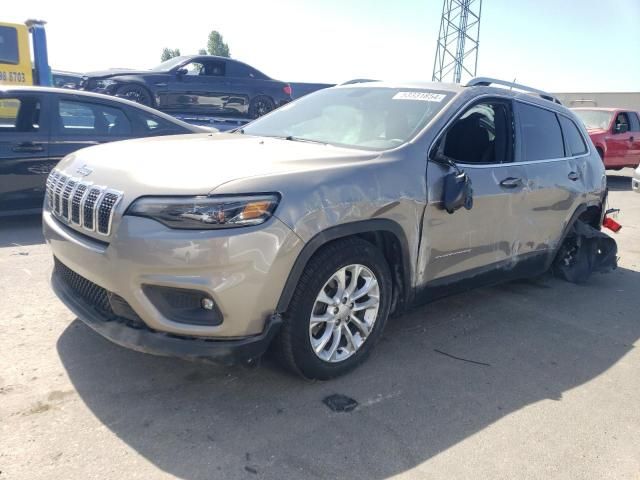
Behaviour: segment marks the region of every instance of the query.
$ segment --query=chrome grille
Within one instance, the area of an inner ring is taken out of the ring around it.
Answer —
[[[64,174],[57,170],[53,170],[48,178],[46,184],[47,205],[56,218],[66,223],[73,224],[87,230],[106,236],[110,235],[114,211],[118,203],[122,197],[122,193],[107,188],[103,186],[98,186]]]
[[[68,219],[70,218],[70,214],[69,207],[71,195],[75,188],[78,182],[75,180],[71,179],[67,181],[67,182],[62,193],[62,200],[61,214],[63,218]]]
[[[83,210],[83,224],[84,228],[94,231],[94,227],[95,207],[98,199],[101,193],[101,189],[96,187],[91,187],[84,203]]]
[[[70,217],[72,223],[76,225],[80,225],[80,221],[81,215],[80,216],[81,208],[81,201],[87,189],[87,185],[80,183],[77,187],[73,195],[71,202],[71,213]]]

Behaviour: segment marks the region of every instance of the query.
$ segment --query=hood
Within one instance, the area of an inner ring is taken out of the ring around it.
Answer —
[[[80,177],[79,169],[86,175],[82,180],[124,192],[126,203],[142,195],[205,195],[224,183],[245,178],[265,176],[301,171],[321,170],[373,159],[379,156],[379,152],[373,152],[341,148],[325,145],[271,138],[255,137],[236,134],[221,133],[217,134],[199,134],[159,137],[116,142],[83,149],[64,158],[58,165],[58,169],[71,176]]]
[[[85,74],[84,76],[94,79],[100,79],[124,75],[148,75],[152,73],[167,73],[165,72],[153,72],[149,70],[144,70],[126,69],[122,68],[120,69],[111,69],[107,70],[90,72]]]
[[[599,128],[587,128],[587,131],[590,136],[593,135],[599,135],[606,134],[607,132],[607,130]]]

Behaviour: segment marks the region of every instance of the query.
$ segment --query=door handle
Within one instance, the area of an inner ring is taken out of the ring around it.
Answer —
[[[577,181],[580,177],[580,175],[576,172],[573,171],[568,174],[568,178],[573,181]]]
[[[500,186],[504,187],[505,188],[515,188],[521,185],[522,185],[522,179],[517,177],[508,177],[500,181]]]
[[[634,141],[634,137],[632,136],[630,136],[629,139],[630,142],[633,142]]]
[[[40,152],[44,151],[44,145],[38,144],[31,142],[23,142],[13,147],[12,151],[19,153],[33,153]]]

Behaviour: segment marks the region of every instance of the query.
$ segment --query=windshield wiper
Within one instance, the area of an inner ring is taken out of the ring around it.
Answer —
[[[327,145],[327,143],[322,141],[293,136],[289,135],[289,136],[284,137],[285,140],[292,141],[310,143],[320,144],[323,145]]]

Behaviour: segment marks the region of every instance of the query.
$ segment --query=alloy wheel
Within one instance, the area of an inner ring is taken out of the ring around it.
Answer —
[[[309,324],[309,337],[313,351],[321,360],[332,363],[342,362],[352,356],[360,349],[371,333],[378,316],[380,297],[380,288],[376,277],[370,269],[360,264],[353,264],[341,268],[332,275],[322,288],[315,299]]]

